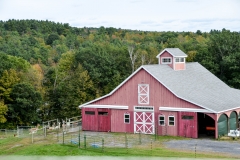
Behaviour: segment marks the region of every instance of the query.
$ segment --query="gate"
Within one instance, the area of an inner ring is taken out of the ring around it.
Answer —
[[[154,134],[154,112],[153,107],[135,107],[134,112],[134,133],[153,134]]]

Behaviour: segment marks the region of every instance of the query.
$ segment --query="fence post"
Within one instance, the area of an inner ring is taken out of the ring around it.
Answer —
[[[196,157],[196,150],[197,144],[195,144],[195,159]]]
[[[104,138],[102,138],[102,152],[104,152]]]
[[[62,134],[63,134],[63,145],[64,143],[64,130]]]
[[[57,133],[57,142],[59,142],[59,128],[58,126]]]
[[[44,130],[44,138],[46,138],[47,134],[47,129],[45,125]]]
[[[128,144],[127,135],[125,131],[125,146],[127,150],[127,154],[128,152]]]
[[[79,129],[78,140],[78,146],[80,149],[80,127],[79,125]]]
[[[158,132],[158,127],[156,125],[155,130],[155,142],[157,140]]]
[[[86,150],[86,135],[84,135],[84,147]]]
[[[152,154],[152,139],[151,141],[151,156]]]
[[[141,133],[139,131],[139,144],[141,144]]]
[[[33,142],[33,131],[32,133],[32,144]]]
[[[17,137],[19,137],[19,133],[18,124],[17,127]]]

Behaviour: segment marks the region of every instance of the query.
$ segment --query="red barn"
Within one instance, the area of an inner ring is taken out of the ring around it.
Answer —
[[[180,136],[196,138],[206,134],[212,134],[216,138],[220,136],[228,134],[230,130],[236,130],[238,127],[238,119],[240,112],[240,90],[231,88],[202,66],[198,62],[186,63],[186,59],[187,55],[178,48],[167,48],[160,52],[157,56],[159,64],[151,65],[144,65],[139,68],[111,92],[104,96],[78,106],[82,111],[82,129],[92,131],[122,132],[165,135]]]

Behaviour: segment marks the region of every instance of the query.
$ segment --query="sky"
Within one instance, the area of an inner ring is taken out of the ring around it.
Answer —
[[[233,31],[240,32],[240,0],[0,0],[0,20],[5,21],[12,19],[26,19],[47,20],[55,22],[66,23],[73,27],[94,27],[98,28],[102,26],[105,27],[111,27],[125,29],[148,31],[190,31],[195,32],[199,30],[203,32],[208,32],[212,29],[221,30],[224,28]]]

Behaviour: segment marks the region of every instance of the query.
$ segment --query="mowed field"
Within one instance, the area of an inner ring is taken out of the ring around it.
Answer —
[[[94,156],[95,158],[99,157],[102,158],[106,156],[109,157],[120,157],[131,158],[135,157],[142,158],[146,157],[154,159],[155,158],[174,158],[172,159],[181,158],[194,158],[201,159],[205,158],[216,159],[238,159],[237,155],[201,150],[198,147],[191,144],[191,146],[186,146],[182,145],[182,148],[170,147],[166,146],[166,142],[177,141],[181,144],[181,140],[189,140],[189,139],[180,137],[162,136],[146,135],[138,134],[110,133],[88,132],[79,131],[75,132],[67,133],[52,131],[53,132],[48,132],[46,137],[39,133],[39,135],[35,134],[36,135],[26,134],[25,136],[19,137],[8,135],[9,136],[0,135],[0,150],[1,160],[8,155],[8,158],[15,158],[23,156],[34,156],[36,157],[41,156],[50,157],[55,156],[60,157],[85,156],[90,157]],[[235,142],[239,142],[236,139]]]

